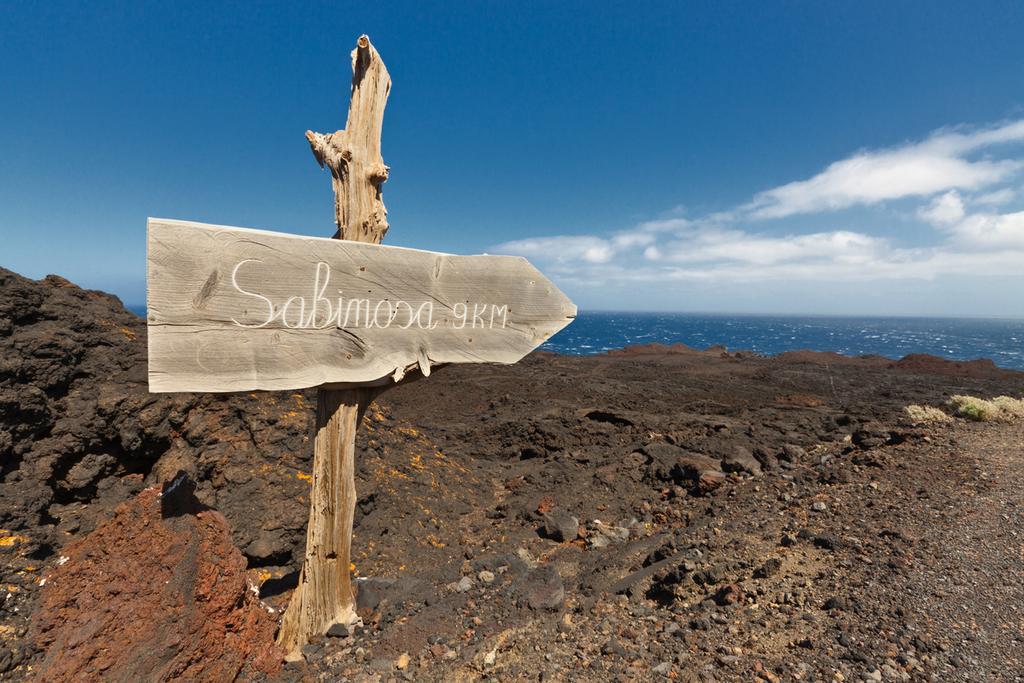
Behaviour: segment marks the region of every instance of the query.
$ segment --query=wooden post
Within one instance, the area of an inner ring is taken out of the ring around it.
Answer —
[[[354,479],[355,436],[362,415],[380,389],[369,387],[338,389],[322,387],[318,391],[317,419],[306,553],[299,581],[283,618],[277,640],[291,662],[302,658],[301,648],[314,636],[323,634],[334,623],[358,623],[350,574],[350,549],[356,493]],[[306,137],[318,162],[330,170],[335,197],[336,238],[379,244],[387,231],[386,210],[381,197],[381,184],[386,181],[389,173],[380,153],[383,115],[391,83],[387,69],[366,35],[362,35],[352,53],[353,78],[346,128],[328,135],[306,131]]]

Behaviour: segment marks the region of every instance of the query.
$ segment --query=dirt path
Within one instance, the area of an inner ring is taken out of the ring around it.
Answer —
[[[924,629],[947,649],[947,657],[936,659],[936,669],[943,680],[1024,680],[1024,424],[967,426],[955,447],[973,469],[947,500],[932,498],[929,506],[921,511],[930,550],[907,583],[908,594],[920,596],[912,612]]]

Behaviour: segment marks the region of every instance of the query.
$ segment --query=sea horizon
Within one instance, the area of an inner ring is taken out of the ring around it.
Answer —
[[[799,350],[833,352],[852,357],[874,355],[897,360],[911,354],[926,354],[955,361],[989,359],[999,367],[1024,371],[1024,318],[981,316],[922,316],[816,314],[636,312],[581,310],[573,323],[540,346],[540,350],[567,355],[593,355],[637,345],[656,344],[668,345],[681,344],[700,350],[721,345],[731,351],[746,351],[768,356]],[[127,306],[130,311],[144,317],[146,308]]]
[[[692,310],[680,311],[660,310],[582,309],[578,311],[585,315],[598,314],[663,315],[726,317],[731,316],[750,317],[834,318],[897,319],[969,320],[995,320],[1024,321],[1024,314],[996,315],[954,314],[890,314],[868,313],[821,313],[753,312],[711,311]],[[125,309],[145,318],[146,304],[123,304]]]

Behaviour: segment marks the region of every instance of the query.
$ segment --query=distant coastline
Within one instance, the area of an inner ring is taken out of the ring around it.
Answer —
[[[568,355],[590,355],[642,344],[683,344],[700,350],[720,344],[733,351],[744,350],[770,356],[797,350],[830,351],[849,356],[878,355],[893,359],[920,353],[958,361],[989,359],[1000,367],[1024,371],[1024,318],[927,317],[697,313],[667,313],[593,312],[581,311],[576,321],[542,346],[542,350]],[[145,306],[128,306],[128,311],[145,316]]]

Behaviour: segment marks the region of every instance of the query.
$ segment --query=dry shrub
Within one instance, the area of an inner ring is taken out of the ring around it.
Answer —
[[[1017,399],[1007,396],[998,396],[991,401],[1007,419],[1020,419],[1024,418],[1024,399]]]
[[[912,404],[905,407],[905,411],[913,423],[918,424],[927,424],[944,423],[953,420],[947,413],[935,407]]]
[[[1001,396],[988,400],[962,395],[955,395],[950,400],[950,404],[957,416],[976,421],[1011,421],[1024,418],[1024,399],[1016,399],[1006,396]]]

